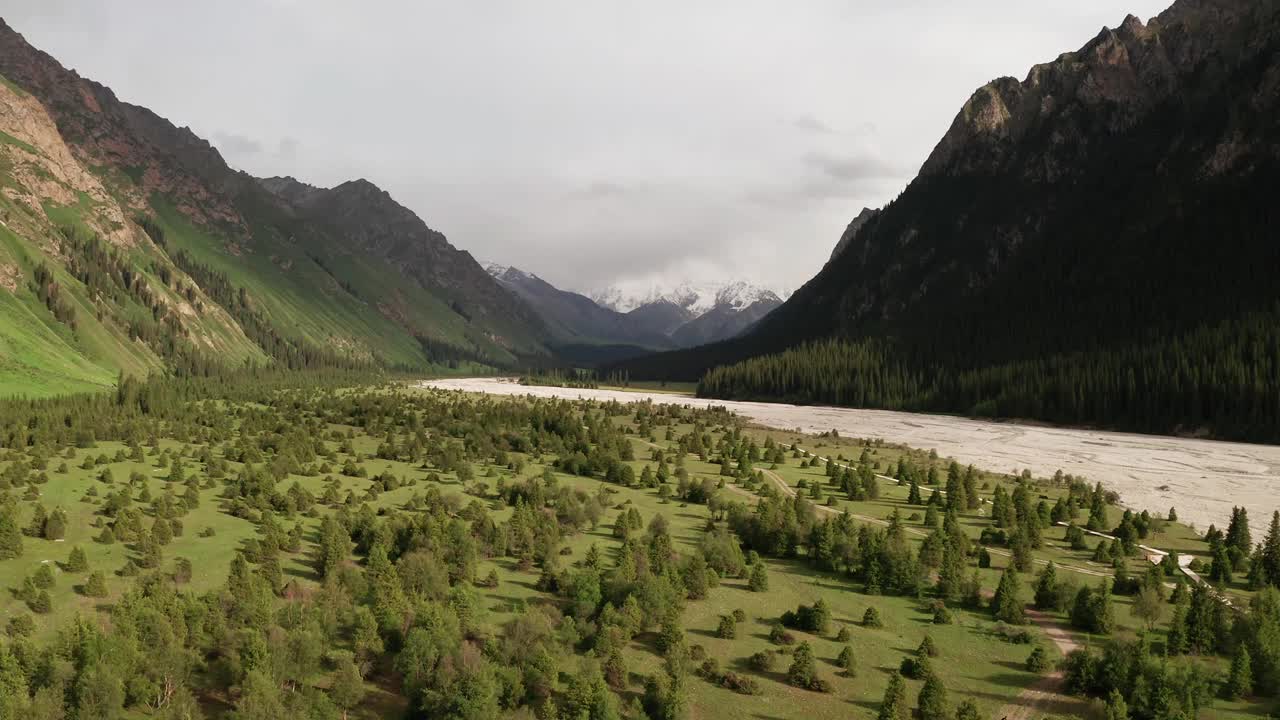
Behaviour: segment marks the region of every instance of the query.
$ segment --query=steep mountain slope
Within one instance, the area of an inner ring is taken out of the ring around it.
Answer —
[[[70,72],[0,21],[0,95],[4,126],[2,178],[6,229],[0,253],[1,302],[13,308],[0,335],[7,346],[0,377],[6,390],[48,392],[110,383],[118,371],[141,373],[164,366],[276,361],[298,366],[338,362],[407,366],[472,359],[500,365],[545,353],[545,329],[533,311],[488,276],[474,261],[369,182],[357,181],[326,191],[283,180],[262,181],[230,168],[208,142],[141,107],[119,101],[109,89]],[[67,306],[80,305],[73,324],[49,297],[47,270]],[[68,364],[66,371],[48,371],[53,356]]]
[[[1280,208],[1273,189],[1280,186],[1280,16],[1275,0],[1181,0],[1146,26],[1133,16],[1074,51],[1033,69],[1024,81],[999,78],[974,93],[907,190],[853,233],[822,271],[742,340],[631,363],[631,376],[697,377],[709,367],[831,336],[848,342],[711,374],[703,385],[706,393],[1041,417],[1068,422],[1093,422],[1147,430],[1201,430],[1242,437],[1274,436],[1280,412],[1275,385],[1280,367],[1280,287],[1273,278],[1280,261]]]
[[[666,334],[649,332],[638,326],[626,315],[598,305],[586,296],[558,289],[534,274],[525,272],[517,268],[490,264],[486,268],[501,284],[521,298],[540,315],[560,344],[593,343],[634,345],[643,348],[666,349],[674,346]]]
[[[744,307],[736,307],[730,304],[718,304],[708,311],[684,324],[671,333],[671,337],[679,347],[690,347],[732,338],[741,334],[783,303],[775,296],[772,300],[766,299],[757,300]]]
[[[110,387],[120,371],[141,375],[173,363],[188,365],[193,350],[232,363],[266,360],[262,350],[244,335],[238,324],[154,246],[147,234],[129,221],[134,211],[127,198],[118,198],[82,164],[62,138],[48,112],[36,98],[6,78],[0,76],[0,391],[40,394]]]
[[[832,251],[829,261],[833,260],[843,252],[848,246],[861,228],[865,224],[876,215],[880,211],[868,208],[864,208],[849,224]]]
[[[649,333],[655,333],[669,336],[679,328],[697,317],[695,313],[689,309],[667,299],[660,299],[636,307],[625,314],[628,322],[640,332]]]

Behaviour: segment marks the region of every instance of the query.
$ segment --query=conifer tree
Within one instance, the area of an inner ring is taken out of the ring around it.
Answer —
[[[877,715],[877,720],[908,720],[910,713],[907,703],[905,683],[900,673],[894,672],[891,676]]]
[[[1009,566],[1004,572],[991,602],[992,612],[996,619],[1009,624],[1019,625],[1025,623],[1025,611],[1020,596],[1020,583],[1016,570]]]

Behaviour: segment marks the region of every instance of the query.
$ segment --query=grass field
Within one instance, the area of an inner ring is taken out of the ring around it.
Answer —
[[[723,668],[755,675],[762,682],[762,695],[746,696],[691,677],[692,717],[840,718],[870,716],[877,708],[889,676],[928,634],[942,651],[934,664],[954,703],[970,698],[986,717],[1004,707],[1037,678],[1022,666],[1032,646],[1009,641],[986,611],[954,610],[955,624],[934,626],[927,599],[867,595],[859,585],[837,574],[817,572],[801,560],[768,559],[770,590],[762,593],[748,591],[744,578],[726,578],[703,600],[689,603],[684,615],[687,642],[698,645]],[[170,485],[161,458],[183,457],[187,475],[203,476],[205,468],[192,458],[202,447],[163,438],[142,462],[113,460],[126,446],[108,441],[49,460],[49,482],[39,486],[39,501],[48,510],[63,508],[69,519],[65,540],[55,542],[28,537],[21,558],[0,561],[0,582],[13,591],[0,596],[0,625],[28,610],[15,594],[23,579],[47,563],[56,566],[52,613],[36,617],[38,638],[48,639],[77,614],[101,617],[133,581],[115,574],[135,552],[123,543],[107,545],[95,541],[101,503],[108,490],[123,488],[132,473],[146,478],[130,489],[134,498],[161,496]],[[191,560],[195,570],[187,589],[198,593],[221,586],[236,552],[257,535],[255,524],[229,514],[220,483],[201,490],[200,505],[182,518],[183,533],[163,549],[165,569],[179,556]],[[367,497],[367,479],[336,475],[342,491],[380,511],[400,508],[427,488],[430,473],[440,474],[439,487],[462,504],[474,498],[474,484],[465,489],[456,475],[433,468],[371,457],[382,439],[353,426],[331,425],[330,429],[350,438],[351,453],[338,452],[339,442],[325,439],[335,470],[350,458],[372,477],[387,471],[406,481],[400,488]],[[608,485],[614,504],[597,525],[567,539],[563,567],[581,560],[594,544],[610,559],[621,544],[611,532],[614,518],[624,508],[635,507],[646,521],[658,514],[666,516],[680,553],[695,553],[710,516],[706,506],[663,500],[655,489]],[[830,606],[834,624],[826,638],[796,632],[798,639],[812,644],[820,675],[833,685],[830,694],[797,689],[785,683],[786,655],[781,656],[772,672],[749,671],[744,661],[757,651],[773,648],[767,631],[783,612],[820,599]],[[534,587],[539,570],[520,570],[510,557],[482,560],[477,577],[496,569],[499,587],[481,590],[488,624],[496,628],[532,604],[555,602]],[[839,509],[880,519],[898,509],[911,528],[920,529],[919,507],[905,505],[905,489],[882,480],[882,497],[875,502],[836,502]],[[281,558],[285,577],[312,585],[318,580],[311,559],[321,517],[300,515],[292,520],[304,526],[304,551]],[[639,697],[642,675],[659,670],[661,662],[652,634],[641,634],[625,650],[632,680],[623,698]],[[86,550],[91,570],[106,573],[109,597],[95,600],[79,594],[86,575],[66,573],[61,567],[74,545]],[[862,444],[756,429],[748,431],[761,441],[770,436],[817,452],[856,456]],[[402,708],[401,702],[387,687],[370,685],[373,694],[356,716],[370,718]],[[791,457],[774,471],[792,486],[826,481],[821,468],[803,468]],[[638,477],[655,448],[669,451],[675,444],[658,436],[632,436],[636,459],[630,462]],[[833,665],[842,645],[833,638],[842,626],[850,629],[857,670],[850,678]],[[1080,554],[1063,547],[1051,530],[1043,558],[1101,571]],[[873,448],[877,459],[886,469],[904,455],[918,462],[946,462],[911,449],[884,445]],[[1151,542],[1188,551],[1201,550],[1190,532],[1172,525]],[[473,476],[492,490],[501,479],[515,479],[508,467],[474,462]],[[715,637],[718,619],[738,608],[747,615],[734,640]],[[1128,598],[1115,598],[1121,634],[1135,632],[1142,624],[1130,614]],[[558,483],[595,493],[604,484],[598,479],[555,473]],[[1213,717],[1254,717],[1256,705],[1216,703]],[[685,464],[694,479],[719,476],[720,466],[688,456]],[[296,482],[318,496],[324,491],[324,476],[291,474],[280,487]],[[993,588],[1007,559],[996,555],[991,569],[983,571],[983,586]],[[538,476],[554,458],[528,458],[523,477]],[[875,607],[883,620],[882,629],[863,628],[860,621],[868,607]],[[512,512],[491,495],[483,499],[498,522]],[[985,521],[977,511],[963,518],[967,530],[976,537]],[[731,484],[734,497],[749,503],[752,494]],[[627,410],[612,421],[636,429]],[[88,469],[80,467],[86,457],[110,460]],[[909,681],[908,697],[913,705],[919,682]],[[115,481],[109,486],[97,478],[107,468]],[[672,438],[693,429],[687,425],[670,428]],[[23,501],[22,523],[30,517],[32,501]],[[1022,586],[1029,602],[1033,579],[1028,575]],[[989,474],[987,494],[1001,481]],[[232,462],[227,472],[233,478],[241,466]],[[1082,575],[1080,582],[1097,583],[1096,576]],[[1036,642],[1053,651],[1043,637]]]

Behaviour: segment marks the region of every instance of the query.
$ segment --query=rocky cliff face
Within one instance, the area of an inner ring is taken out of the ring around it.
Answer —
[[[1183,0],[1146,24],[1131,16],[1114,29],[1105,29],[1080,49],[1033,68],[1023,81],[1002,77],[975,91],[901,198],[841,239],[843,247],[820,273],[760,327],[772,347],[827,333],[905,332],[909,326],[924,332],[959,319],[974,328],[973,315],[1020,316],[999,322],[1005,330],[1053,313],[1093,316],[1081,325],[1115,329],[1114,340],[1151,322],[1137,307],[1163,301],[1187,317],[1204,317],[1204,298],[1185,291],[1212,275],[1250,277],[1269,256],[1269,246],[1238,233],[1229,241],[1239,245],[1235,260],[1206,252],[1220,237],[1172,239],[1187,228],[1184,218],[1190,213],[1206,225],[1236,226],[1259,213],[1235,188],[1254,188],[1274,171],[1280,158],[1280,67],[1276,1]],[[1190,263],[1209,254],[1198,280]],[[1155,283],[1140,300],[1134,287]],[[1065,310],[1059,306],[1070,297],[1077,301]],[[1260,294],[1243,304],[1266,301]]]

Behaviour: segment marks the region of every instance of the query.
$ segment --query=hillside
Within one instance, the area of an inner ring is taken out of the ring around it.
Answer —
[[[77,76],[0,21],[0,216],[0,305],[6,306],[0,326],[0,387],[6,392],[44,394],[112,385],[119,372],[139,375],[165,367],[201,372],[213,366],[274,361],[294,366],[345,364],[415,367],[472,360],[500,366],[545,354],[545,328],[530,309],[491,279],[474,260],[370,183],[360,180],[327,190],[259,180],[229,167],[208,142],[145,109],[120,101],[109,88]]]
[[[975,91],[906,191],[855,230],[818,274],[743,340],[627,363],[631,377],[697,378],[711,367],[798,347],[786,356],[765,357],[706,375],[701,392],[712,396],[766,398],[1036,418],[1163,432],[1205,432],[1220,436],[1275,439],[1280,413],[1280,289],[1272,276],[1280,263],[1274,190],[1280,177],[1280,4],[1227,0],[1182,0],[1146,25],[1132,17],[1056,60],[1033,68],[1024,80],[1000,78]]]

